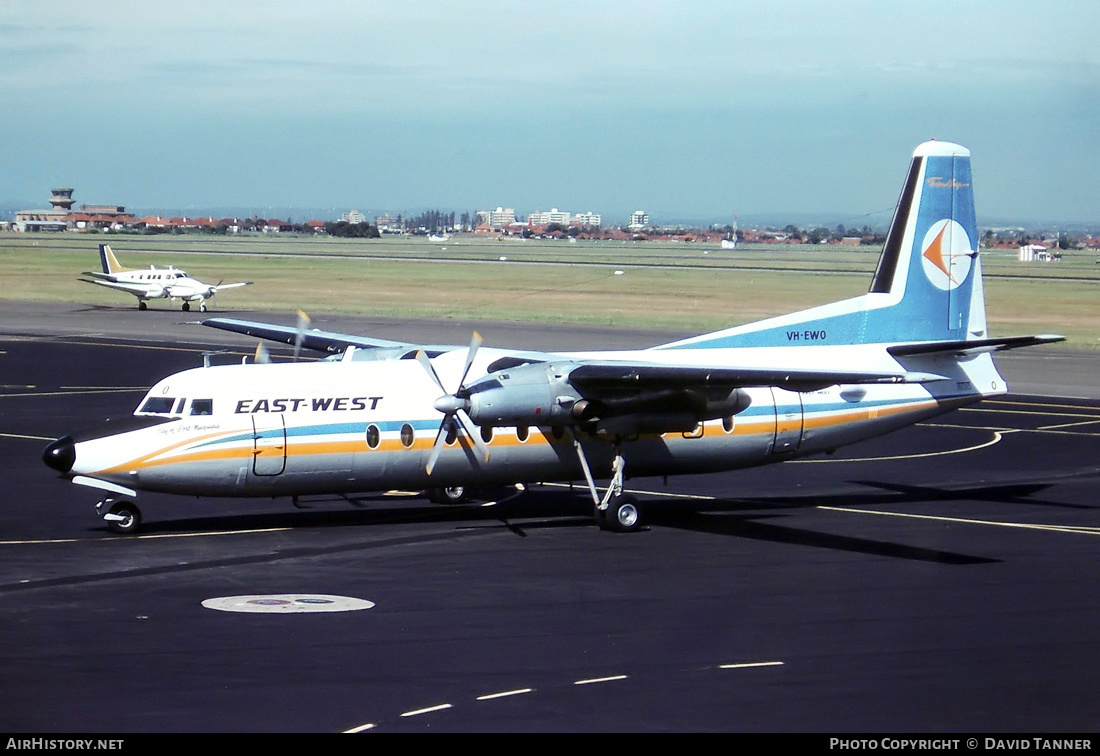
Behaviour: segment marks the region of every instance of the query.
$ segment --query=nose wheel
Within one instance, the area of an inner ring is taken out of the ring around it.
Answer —
[[[108,498],[98,503],[96,509],[107,525],[108,529],[115,533],[123,535],[129,535],[138,531],[141,524],[141,514],[138,506],[131,501]]]

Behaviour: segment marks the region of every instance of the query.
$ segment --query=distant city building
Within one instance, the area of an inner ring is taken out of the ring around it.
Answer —
[[[363,214],[356,210],[352,209],[343,215],[340,219],[350,224],[358,224],[365,223],[367,220]]]
[[[399,216],[394,216],[386,212],[385,214],[375,217],[375,224],[380,233],[399,233],[403,231]]]
[[[505,229],[516,223],[515,213],[513,208],[508,208],[498,207],[494,210],[487,210],[477,211],[479,225],[486,225],[494,229]]]
[[[600,228],[602,224],[602,216],[589,211],[584,213],[580,213],[573,216],[573,223],[575,226]]]
[[[570,222],[570,213],[561,211],[556,208],[552,208],[549,212],[536,211],[529,216],[528,220],[528,224],[532,226],[546,226],[552,224],[558,224],[564,226],[568,226]]]
[[[628,228],[633,229],[641,229],[649,226],[649,215],[645,212],[641,210],[636,210],[631,214]]]

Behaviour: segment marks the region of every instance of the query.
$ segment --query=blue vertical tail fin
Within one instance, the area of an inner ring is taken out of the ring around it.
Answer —
[[[909,172],[869,293],[888,295],[899,301],[885,311],[876,313],[876,324],[870,335],[876,341],[965,340],[970,330],[981,331],[974,336],[985,336],[983,289],[980,282],[979,241],[975,214],[969,150],[956,144],[932,141],[922,144],[915,150]]]
[[[660,348],[709,348],[831,345],[965,340],[985,336],[984,302],[977,248],[979,240],[975,215],[969,149],[948,142],[930,141],[916,147],[870,288],[866,295],[673,343]]]

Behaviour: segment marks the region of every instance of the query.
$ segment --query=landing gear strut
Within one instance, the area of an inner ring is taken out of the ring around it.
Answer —
[[[621,451],[621,439],[615,440],[615,455],[612,465],[612,476],[606,492],[601,499],[598,493],[582,446],[574,430],[573,440],[594,504],[594,518],[600,528],[617,532],[633,532],[641,528],[641,515],[636,498],[623,493],[625,474],[625,460]]]

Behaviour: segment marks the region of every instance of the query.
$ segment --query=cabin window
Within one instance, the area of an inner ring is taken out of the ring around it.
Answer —
[[[493,437],[493,427],[490,425],[486,425],[481,427],[480,431],[482,439],[486,443],[490,443]]]
[[[175,403],[175,398],[171,397],[149,397],[139,412],[158,414],[170,414]]]
[[[724,431],[728,434],[733,432],[735,425],[735,420],[733,416],[730,416],[722,418],[722,426]]]
[[[212,415],[212,399],[197,399],[192,401],[190,412],[191,415]]]
[[[380,440],[380,430],[375,424],[369,424],[366,429],[366,440],[367,446],[371,449],[375,449],[379,446]]]
[[[516,426],[516,433],[517,439],[521,442],[526,442],[529,434],[529,430],[527,426]]]
[[[409,448],[413,445],[415,438],[415,434],[411,425],[407,423],[402,425],[400,432],[400,439],[402,444],[405,448]]]

